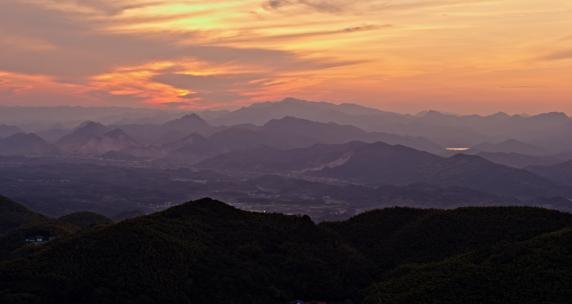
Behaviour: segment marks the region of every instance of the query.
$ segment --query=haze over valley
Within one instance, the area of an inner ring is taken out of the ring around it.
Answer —
[[[23,124],[4,124],[0,143],[1,166],[3,174],[0,184],[3,193],[42,213],[57,216],[80,211],[93,211],[112,217],[127,212],[150,213],[190,200],[205,197],[217,198],[248,210],[312,215],[316,220],[345,219],[365,210],[395,206],[427,208],[452,208],[464,206],[516,205],[537,206],[569,211],[572,186],[566,177],[566,163],[572,159],[570,142],[565,140],[572,132],[572,119],[562,113],[549,113],[530,116],[498,114],[487,116],[468,116],[429,112],[413,115],[388,112],[356,105],[306,101],[289,98],[280,101],[257,104],[232,111],[213,113],[116,109],[110,117],[109,110],[93,108],[69,108],[75,115],[53,116],[36,125],[25,119],[50,110],[26,107],[12,109],[10,117],[24,120]],[[450,147],[468,147],[460,151],[451,151]]]

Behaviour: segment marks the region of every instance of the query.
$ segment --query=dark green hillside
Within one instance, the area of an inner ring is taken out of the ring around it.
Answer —
[[[21,205],[6,198],[0,196],[0,261],[7,259],[24,256],[29,254],[39,247],[37,244],[46,242],[78,232],[79,228],[74,225],[56,221],[34,212]],[[35,242],[40,239],[40,242]]]
[[[532,240],[504,245],[463,256],[449,259],[439,263],[423,265],[415,265],[404,267],[385,280],[369,288],[365,303],[370,304],[455,304],[459,303],[472,304],[534,304],[538,303],[565,304],[570,303],[572,296],[572,229],[566,229],[561,231],[541,236]]]
[[[514,207],[498,208],[465,208],[450,210],[395,208],[368,212],[344,222],[314,224],[309,217],[246,212],[210,199],[203,199],[166,210],[162,212],[70,234],[34,248],[26,247],[12,252],[12,257],[24,257],[0,263],[0,303],[265,303],[287,303],[296,299],[331,301],[359,300],[366,295],[368,303],[457,303],[466,297],[465,303],[495,303],[501,291],[489,292],[487,288],[503,286],[501,279],[507,281],[502,296],[507,304],[523,299],[519,282],[522,277],[529,301],[543,302],[539,291],[543,288],[551,292],[570,283],[568,274],[562,274],[558,267],[569,272],[570,252],[569,232],[538,238],[547,233],[554,233],[572,226],[572,215],[543,209]],[[432,302],[434,287],[437,300],[451,296],[457,302]],[[554,292],[556,300],[569,291]],[[544,279],[535,290],[533,284]],[[456,292],[464,297],[454,298]],[[483,290],[473,288],[473,283]]]
[[[278,303],[298,298],[323,298],[344,299],[354,294],[369,279],[364,275],[367,264],[355,251],[319,228],[307,217],[247,213],[212,200],[202,200],[184,205],[153,215],[126,221],[107,228],[90,232],[73,239],[54,244],[42,254],[28,260],[12,262],[2,267],[0,274],[0,285],[5,296],[3,303],[8,303],[17,297],[29,297],[40,303]]]
[[[9,231],[20,227],[25,225],[29,225],[41,222],[47,220],[45,217],[30,210],[21,205],[10,200],[0,195],[0,235]]]
[[[0,261],[27,256],[43,248],[43,245],[66,236],[70,236],[79,231],[80,227],[52,220],[47,220],[38,224],[27,225],[11,231],[0,236]]]
[[[325,228],[335,231],[347,242],[372,259],[381,270],[387,270],[404,263],[437,261],[447,257],[502,243],[526,240],[543,233],[559,230],[572,224],[572,215],[565,213],[537,208],[521,207],[499,207],[477,208],[468,207],[451,210],[423,210],[403,208],[386,209],[368,212],[344,222],[322,224]]]
[[[83,229],[90,228],[101,225],[106,225],[114,223],[112,220],[102,215],[92,212],[76,212],[78,213],[73,213],[59,218],[58,221],[69,224],[77,226]]]

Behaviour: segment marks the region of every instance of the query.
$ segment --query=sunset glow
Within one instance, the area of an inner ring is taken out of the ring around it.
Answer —
[[[523,112],[564,111],[572,114],[572,1],[506,0],[378,0],[359,1],[337,0],[224,0],[203,1],[184,0],[2,0],[0,4],[0,105],[69,105],[159,107],[179,107],[193,109],[236,108],[253,102],[280,99],[291,96],[308,99],[358,103],[394,111],[415,112],[430,109],[461,113]]]

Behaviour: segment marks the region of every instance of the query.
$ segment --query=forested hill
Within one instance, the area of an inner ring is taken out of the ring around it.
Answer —
[[[469,288],[471,280],[483,279],[480,275],[496,276],[495,266],[500,263],[504,266],[502,277],[509,289],[503,298],[510,302],[512,295],[522,303],[536,303],[544,301],[540,294],[529,292],[526,299],[518,295],[526,291],[518,283],[519,278],[511,276],[515,263],[536,263],[527,277],[530,286],[537,280],[545,284],[570,284],[551,271],[561,263],[572,264],[567,243],[558,238],[568,236],[567,228],[572,226],[572,215],[555,211],[533,208],[464,208],[453,210],[426,210],[399,208],[371,211],[342,222],[314,224],[309,217],[246,212],[210,199],[203,199],[150,215],[78,232],[73,235],[51,241],[31,256],[0,263],[0,303],[287,303],[297,299],[333,302],[350,301],[354,303],[446,303],[432,301],[433,285],[445,288]],[[483,303],[496,303],[492,293],[472,288],[463,292],[471,293]],[[552,303],[567,303],[563,292],[553,298]],[[550,251],[558,253],[557,258],[544,263],[535,259],[548,259]],[[476,271],[476,279],[466,272],[467,267]],[[482,269],[473,268],[472,263],[482,263]],[[441,298],[449,295],[442,291]]]
[[[0,196],[0,261],[18,257],[23,257],[33,253],[34,251],[43,249],[41,245],[55,239],[61,239],[65,237],[74,235],[81,231],[98,227],[96,226],[111,224],[110,220],[98,214],[89,212],[70,214],[59,219],[50,218],[28,209],[22,205],[7,198]]]
[[[572,296],[572,229],[566,229],[549,234],[543,235],[528,241],[504,244],[476,251],[463,256],[450,258],[438,263],[404,266],[368,289],[364,303],[371,304],[407,304],[411,303],[428,304],[454,304],[458,303],[477,304],[488,303],[493,304],[550,303],[569,303]]]

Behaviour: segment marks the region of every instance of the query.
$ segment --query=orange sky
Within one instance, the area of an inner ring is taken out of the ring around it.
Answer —
[[[190,109],[233,108],[258,101],[273,100],[291,96],[308,99],[359,103],[392,111],[415,112],[430,109],[462,113],[565,111],[572,114],[572,0],[562,0],[273,0],[1,0],[0,5],[0,105],[72,105],[185,107]]]

